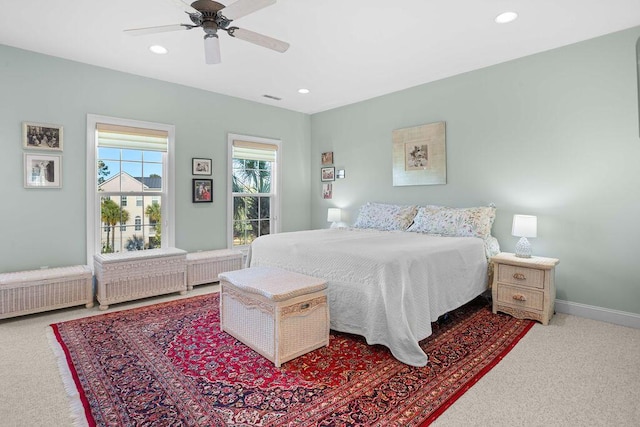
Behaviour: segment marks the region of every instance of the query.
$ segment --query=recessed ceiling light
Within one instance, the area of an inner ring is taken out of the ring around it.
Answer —
[[[501,24],[508,23],[513,21],[518,18],[518,14],[514,12],[505,12],[495,17],[495,22]]]
[[[309,89],[302,88],[298,90],[298,93],[302,94],[306,94],[310,93]]]
[[[154,45],[149,47],[149,50],[154,53],[157,54],[163,55],[168,53],[168,51],[165,47],[158,45]]]

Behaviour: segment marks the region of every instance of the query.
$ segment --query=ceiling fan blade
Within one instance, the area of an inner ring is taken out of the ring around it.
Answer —
[[[229,20],[235,20],[254,12],[258,10],[276,3],[277,0],[238,0],[222,9],[219,13],[223,16]]]
[[[201,12],[200,12],[191,6],[191,2],[187,2],[182,0],[173,0],[174,5],[175,4],[187,13],[190,14],[194,14],[201,15]]]
[[[180,30],[187,30],[193,28],[193,26],[185,24],[172,24],[174,25],[169,25],[150,27],[136,29],[132,29],[124,30],[125,33],[132,36],[139,36],[158,33],[164,32],[168,32]]]
[[[205,59],[206,64],[217,64],[221,62],[221,59],[219,41],[217,35],[206,35],[204,39]]]
[[[228,28],[228,34],[233,37],[237,38],[283,53],[291,46],[288,43],[248,30],[235,27]]]

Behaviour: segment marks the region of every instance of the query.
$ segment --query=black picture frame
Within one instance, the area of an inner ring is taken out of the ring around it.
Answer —
[[[330,181],[334,181],[335,179],[335,167],[322,167],[321,170],[321,181],[323,182]]]
[[[192,158],[192,175],[199,175],[212,176],[212,159],[204,158]]]
[[[212,179],[204,179],[196,178],[192,180],[192,203],[212,203],[213,201],[212,185],[213,183]]]

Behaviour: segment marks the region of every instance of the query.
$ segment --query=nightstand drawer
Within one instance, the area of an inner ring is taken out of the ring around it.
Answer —
[[[524,308],[528,308],[538,310],[543,310],[544,304],[544,293],[541,291],[529,290],[529,289],[512,286],[501,284],[499,284],[497,291],[498,302]]]
[[[544,278],[545,270],[529,268],[524,267],[500,264],[498,270],[498,275],[497,279],[499,282],[506,283],[515,284],[519,286],[525,286],[543,289],[544,287]]]

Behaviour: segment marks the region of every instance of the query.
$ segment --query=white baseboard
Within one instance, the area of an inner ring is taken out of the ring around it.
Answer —
[[[555,311],[586,318],[615,324],[628,327],[636,328],[640,329],[640,314],[620,311],[594,306],[556,299],[555,304]]]

